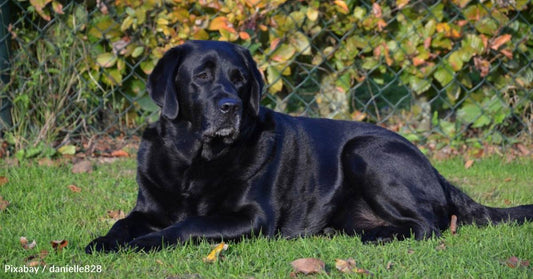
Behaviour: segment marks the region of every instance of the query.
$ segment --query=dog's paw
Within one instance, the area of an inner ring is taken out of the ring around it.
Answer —
[[[110,238],[102,237],[98,237],[92,241],[86,246],[85,251],[87,254],[91,254],[95,252],[115,252],[118,250],[120,246],[118,241],[114,239]]]
[[[131,241],[126,245],[128,249],[138,252],[142,252],[157,251],[161,250],[164,243],[164,240],[162,236],[157,234],[155,235],[147,235],[140,237],[137,238]]]

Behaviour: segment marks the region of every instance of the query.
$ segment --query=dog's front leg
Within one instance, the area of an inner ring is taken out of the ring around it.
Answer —
[[[269,226],[265,218],[258,216],[251,217],[237,216],[199,216],[195,217],[190,217],[180,222],[166,228],[160,231],[150,233],[137,238],[129,242],[128,246],[138,251],[142,251],[159,250],[164,245],[173,245],[191,240],[196,240],[205,239],[209,241],[236,240],[253,235],[258,235],[259,233],[268,234],[274,234],[274,229]]]
[[[153,222],[154,218],[151,218],[144,213],[137,211],[133,211],[125,218],[117,221],[106,235],[95,239],[88,244],[85,249],[86,253],[90,254],[97,251],[108,252],[117,251],[120,247],[127,246],[127,243],[139,236],[151,233],[155,230]]]

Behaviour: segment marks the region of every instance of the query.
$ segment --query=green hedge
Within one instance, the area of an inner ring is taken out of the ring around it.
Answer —
[[[48,104],[36,113],[48,110],[60,112],[67,123],[62,124],[46,138],[50,140],[85,126],[96,127],[100,125],[108,131],[110,125],[122,125],[122,129],[142,123],[157,109],[145,93],[145,79],[163,53],[172,47],[190,39],[226,40],[249,47],[268,83],[265,105],[296,114],[384,122],[417,142],[438,141],[442,145],[461,143],[470,138],[489,143],[504,144],[532,136],[533,37],[531,33],[533,12],[529,0],[479,1],[458,0],[424,1],[294,1],[240,0],[218,1],[197,0],[167,1],[116,0],[110,4],[100,0],[95,7],[72,2],[63,7],[58,0],[30,0],[25,16],[31,15],[42,31],[28,24],[17,25],[11,31],[17,38],[15,50],[31,57],[39,46],[53,58],[58,52],[75,64],[58,64],[45,57],[37,64],[43,72],[42,63],[52,65],[59,74],[46,73],[55,84],[68,73],[77,76],[69,88],[57,88],[61,93],[86,100],[67,110],[63,108],[64,104]],[[27,115],[28,104],[40,103],[33,98],[51,98],[44,93],[37,95],[23,91],[38,86],[45,87],[38,78],[29,83],[13,72],[13,80],[1,94],[18,94],[13,98],[14,108]],[[11,141],[21,146],[32,141],[24,133],[32,129],[19,129],[11,134]],[[102,116],[94,111],[121,115],[118,121],[102,122]],[[19,62],[12,66],[25,68],[27,72],[36,67]],[[67,118],[72,113],[83,115],[84,124],[80,125],[79,118]]]

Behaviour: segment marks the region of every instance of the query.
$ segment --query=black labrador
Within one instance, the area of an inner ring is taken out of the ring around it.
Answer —
[[[478,204],[444,179],[416,147],[400,135],[380,127],[365,123],[289,116],[260,106],[263,79],[251,55],[245,48],[224,42],[206,41],[190,41],[168,51],[158,63],[149,78],[147,86],[150,96],[161,108],[161,118],[144,132],[138,155],[138,196],[136,205],[127,217],[115,223],[107,235],[95,239],[86,248],[87,253],[98,251],[115,251],[122,247],[145,251],[192,240],[205,239],[214,241],[235,240],[254,235],[293,237],[318,234],[332,230],[361,236],[363,241],[382,241],[412,237],[416,239],[437,236],[449,226],[451,216],[456,215],[461,223],[483,224],[490,222],[533,220],[533,204],[504,209],[492,208]]]

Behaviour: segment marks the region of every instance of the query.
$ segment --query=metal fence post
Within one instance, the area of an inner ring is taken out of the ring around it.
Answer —
[[[10,15],[9,8],[10,0],[0,0],[0,69],[0,86],[5,86],[9,81],[9,36],[8,27],[10,20]],[[10,112],[11,104],[9,99],[5,95],[0,97],[0,137],[2,137],[4,130],[8,129],[11,125],[11,116]]]

